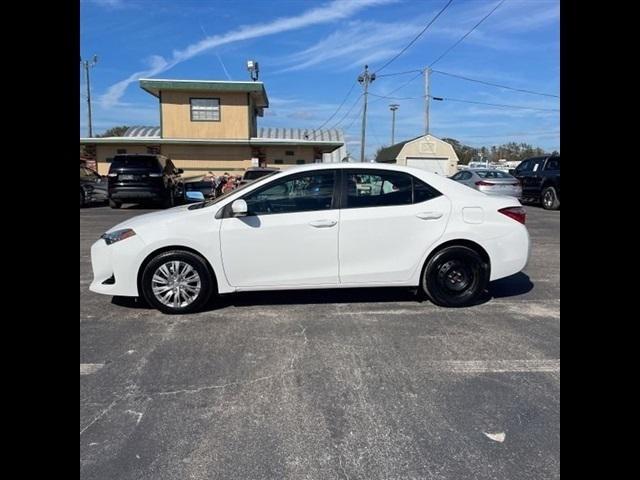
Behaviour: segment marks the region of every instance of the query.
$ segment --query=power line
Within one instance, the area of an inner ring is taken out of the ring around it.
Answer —
[[[364,105],[362,105],[356,116],[355,115],[353,119],[351,122],[348,127],[344,128],[345,131],[347,131],[352,127],[355,122],[360,116],[364,107]]]
[[[515,88],[503,85],[480,80],[467,77],[437,70],[432,70],[432,72],[437,73],[444,75],[462,79],[501,88],[515,91],[520,92],[539,95],[551,97],[560,98],[558,95],[549,94],[530,90],[522,89]]]
[[[414,81],[420,76],[422,75],[423,70],[419,70],[417,74],[408,81],[398,87],[390,92],[385,96],[378,95],[374,93],[370,92],[368,93],[376,97],[382,98],[397,99],[402,99],[389,96],[388,95],[390,95],[394,93],[408,85]],[[373,103],[375,100],[371,102]]]
[[[338,112],[342,107],[350,95],[354,88],[357,83],[355,80],[345,97],[338,107],[328,119],[317,128],[317,130],[319,130],[329,122]]]
[[[360,94],[352,105],[342,118],[331,127],[332,128],[337,128],[347,117],[358,103],[358,102],[363,95],[364,94]]]
[[[456,42],[450,47],[434,61],[428,66],[431,67],[445,56],[454,48],[459,44],[493,13],[495,10],[503,4],[505,0],[501,0],[495,7],[476,24],[464,35]]]
[[[499,104],[495,104],[475,101],[459,99],[452,98],[446,97],[433,97],[432,95],[431,99],[440,99],[445,101],[449,101],[466,103],[483,105],[507,108],[524,109],[529,110],[548,111],[552,111],[559,112],[559,109],[552,109],[532,107],[519,106],[515,105]]]
[[[512,105],[502,104],[497,104],[481,102],[463,99],[459,99],[447,97],[430,96],[430,98],[435,100],[442,101],[449,101],[458,102],[491,106],[507,108],[511,108],[532,110],[549,111],[561,111],[558,109],[550,109],[534,107],[529,107]],[[383,96],[372,93],[370,94],[381,99],[404,100],[410,100],[421,99],[425,98],[425,95],[416,96],[412,97],[401,97]]]
[[[377,75],[377,73],[385,68],[394,61],[416,42],[437,19],[451,4],[453,0],[449,0],[448,2],[437,14],[425,27],[419,34],[415,37],[396,55],[384,64],[383,66],[376,70],[375,74]]]
[[[413,69],[415,70],[411,70],[400,72],[396,72],[387,74],[377,75],[377,79],[378,78],[393,76],[402,75],[410,73],[414,73],[418,72],[422,73],[424,71],[421,69]]]

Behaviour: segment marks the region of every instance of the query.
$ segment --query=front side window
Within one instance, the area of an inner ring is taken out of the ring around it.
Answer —
[[[460,173],[460,177],[459,180],[467,180],[471,179],[472,175],[472,173],[467,171]]]
[[[325,210],[332,208],[335,179],[335,174],[332,170],[319,173],[298,175],[273,182],[263,188],[249,194],[244,198],[248,207],[248,215],[260,215]]]
[[[220,121],[220,108],[219,99],[215,98],[190,98],[191,118],[192,121]]]
[[[520,173],[524,172],[531,171],[533,162],[533,159],[528,159],[530,160],[525,160],[520,163],[516,168],[516,172]]]

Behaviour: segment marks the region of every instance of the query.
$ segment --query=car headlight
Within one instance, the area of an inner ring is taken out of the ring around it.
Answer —
[[[104,239],[108,246],[116,242],[123,240],[132,236],[137,235],[133,229],[122,229],[107,233],[104,233],[100,238]]]

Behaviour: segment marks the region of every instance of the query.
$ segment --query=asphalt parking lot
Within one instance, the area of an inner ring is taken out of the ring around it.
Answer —
[[[204,313],[171,317],[133,302],[124,302],[90,292],[90,245],[110,226],[147,210],[99,207],[80,210],[80,466],[82,479],[549,479],[559,478],[560,319],[559,284],[560,213],[527,206],[527,223],[532,239],[532,256],[524,273],[491,284],[491,298],[478,306],[462,309],[441,309],[403,289],[373,289],[248,293],[229,296]]]

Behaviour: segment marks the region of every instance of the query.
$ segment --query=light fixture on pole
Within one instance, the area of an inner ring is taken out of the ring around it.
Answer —
[[[392,112],[392,120],[391,141],[391,145],[394,145],[395,131],[395,113],[399,106],[398,104],[390,104],[389,107]]]
[[[90,139],[93,136],[92,131],[92,125],[91,102],[90,80],[89,69],[90,67],[94,67],[97,63],[98,59],[97,55],[94,55],[91,61],[84,60],[84,62],[80,56],[80,62],[85,70],[86,80],[87,97],[88,113],[88,135]]]
[[[248,60],[247,63],[247,70],[249,71],[251,79],[254,81],[257,81],[259,77],[259,67],[258,62],[257,62],[253,60]]]

